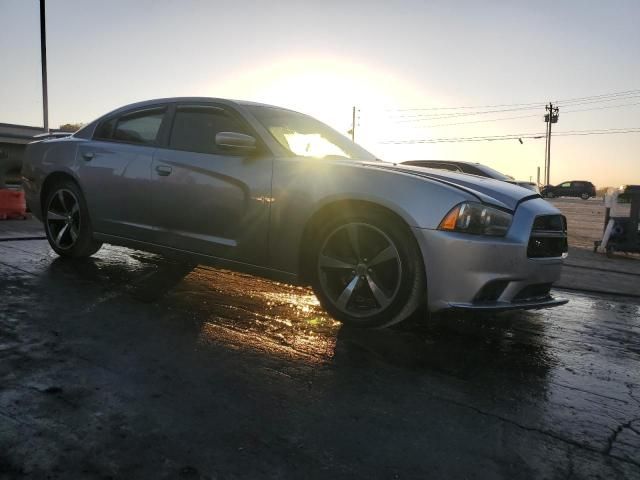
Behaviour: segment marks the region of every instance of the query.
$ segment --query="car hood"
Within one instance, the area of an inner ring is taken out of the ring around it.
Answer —
[[[477,198],[483,203],[489,204],[514,211],[520,202],[535,198],[541,198],[539,194],[515,184],[489,178],[422,167],[395,164],[383,162],[364,162],[369,167],[417,176],[451,186],[463,190]]]

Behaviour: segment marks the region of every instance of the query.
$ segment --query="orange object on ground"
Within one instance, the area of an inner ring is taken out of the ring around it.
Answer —
[[[23,219],[27,218],[25,196],[23,191],[7,189],[0,189],[0,220],[9,219]]]

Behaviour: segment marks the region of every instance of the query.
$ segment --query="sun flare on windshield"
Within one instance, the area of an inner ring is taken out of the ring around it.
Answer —
[[[351,157],[336,145],[329,141],[325,138],[318,134],[306,134],[294,132],[284,134],[290,150],[297,155],[310,157],[321,158],[333,155],[349,158]]]

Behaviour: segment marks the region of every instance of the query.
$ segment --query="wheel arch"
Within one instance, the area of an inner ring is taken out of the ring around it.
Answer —
[[[335,214],[353,211],[353,212],[374,211],[381,212],[393,218],[404,225],[411,237],[415,239],[411,231],[411,225],[415,224],[412,218],[404,211],[399,212],[389,207],[375,201],[351,198],[334,200],[321,206],[314,212],[306,223],[300,241],[298,255],[298,279],[300,284],[310,284],[311,270],[313,263],[313,250],[314,244],[313,240],[322,226]]]
[[[80,190],[84,197],[84,192],[78,181],[71,173],[64,171],[56,171],[48,174],[42,183],[40,190],[40,203],[43,218],[46,207],[45,202],[48,194],[52,187],[58,183],[62,181],[69,180],[75,183]]]

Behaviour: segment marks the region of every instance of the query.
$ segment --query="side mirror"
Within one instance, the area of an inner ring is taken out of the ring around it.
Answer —
[[[240,133],[232,132],[218,132],[215,137],[215,144],[220,147],[239,152],[251,152],[256,150],[256,139],[252,136]]]

